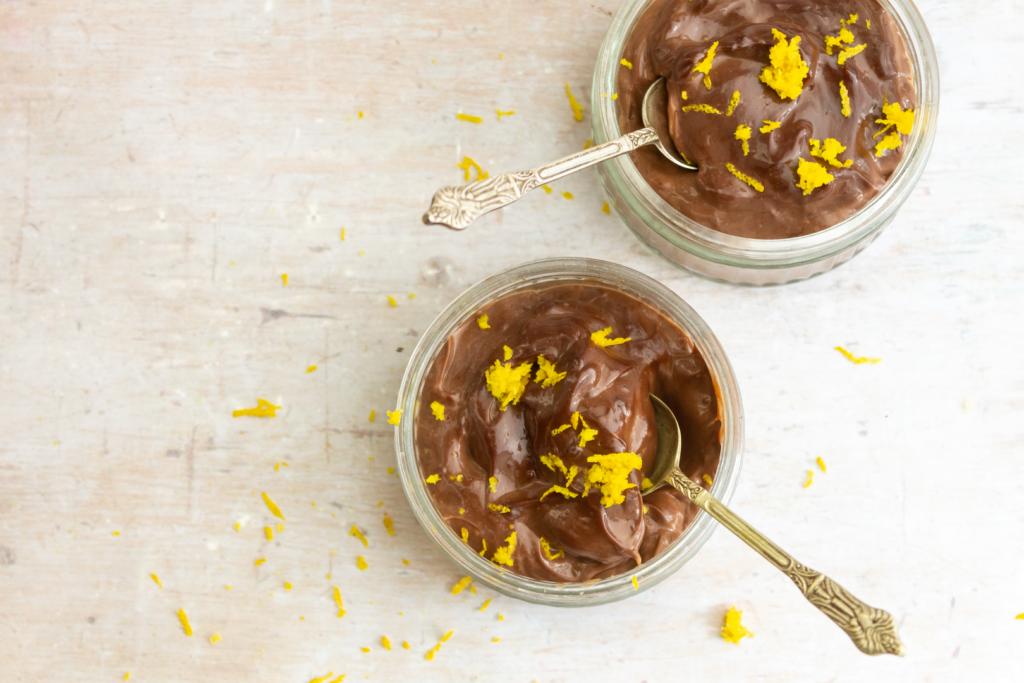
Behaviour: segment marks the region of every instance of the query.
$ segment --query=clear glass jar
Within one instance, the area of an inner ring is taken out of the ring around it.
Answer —
[[[853,216],[827,229],[806,236],[775,240],[762,240],[730,236],[697,223],[673,208],[648,185],[627,154],[608,161],[598,166],[602,181],[622,219],[638,238],[673,263],[710,278],[737,284],[758,285],[781,284],[818,275],[842,264],[867,247],[891,221],[911,193],[925,167],[935,135],[939,98],[939,77],[936,53],[924,21],[911,0],[879,0],[902,34],[912,66],[916,99],[915,120],[907,151],[882,191]],[[616,92],[621,53],[635,23],[652,0],[627,0],[615,15],[599,51],[592,88],[593,138],[598,145],[621,136],[615,101],[600,94]]]
[[[731,499],[738,479],[743,441],[743,414],[738,386],[725,352],[705,322],[675,293],[646,275],[622,266],[598,260],[578,258],[556,258],[529,262],[498,273],[471,287],[440,313],[418,343],[409,362],[399,391],[398,406],[404,413],[395,435],[398,469],[408,502],[428,535],[466,573],[503,594],[531,602],[555,606],[586,606],[616,601],[637,593],[631,582],[634,572],[585,583],[555,583],[535,580],[514,574],[477,555],[448,525],[435,508],[420,469],[416,446],[416,423],[423,383],[437,354],[457,327],[477,316],[480,307],[518,291],[562,282],[583,281],[599,283],[622,290],[662,312],[688,335],[704,357],[716,385],[722,422],[720,459],[711,493],[725,503]],[[634,571],[641,591],[650,588],[672,574],[697,553],[718,525],[702,510],[680,537],[668,548]]]

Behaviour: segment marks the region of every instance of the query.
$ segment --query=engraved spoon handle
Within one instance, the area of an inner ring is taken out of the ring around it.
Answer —
[[[885,611],[867,605],[824,574],[804,566],[733,512],[676,468],[667,479],[669,483],[760,554],[792,580],[810,603],[816,607],[847,633],[857,648],[869,655],[889,654],[904,655],[905,649],[898,636],[892,615]]]
[[[460,186],[443,187],[434,195],[430,208],[423,217],[424,223],[445,225],[450,228],[462,230],[482,215],[503,207],[521,198],[526,192],[575,172],[628,152],[657,140],[657,134],[653,128],[644,128],[611,141],[565,157],[532,170],[502,174]]]

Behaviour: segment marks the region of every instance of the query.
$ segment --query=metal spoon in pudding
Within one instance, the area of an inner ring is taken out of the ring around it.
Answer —
[[[649,477],[653,485],[643,493],[644,497],[663,485],[673,487],[755,550],[796,584],[806,599],[846,632],[858,649],[869,655],[890,654],[904,656],[906,650],[900,640],[891,613],[866,605],[827,576],[802,565],[720,502],[701,486],[690,479],[680,470],[681,438],[678,421],[667,405],[651,394],[657,424],[658,446],[654,470]]]
[[[430,207],[423,217],[424,223],[443,225],[453,229],[462,230],[482,215],[503,207],[521,198],[526,192],[585,168],[653,143],[664,156],[683,169],[696,172],[699,168],[680,155],[672,142],[669,128],[667,82],[660,76],[646,91],[642,105],[642,118],[646,127],[616,139],[563,158],[532,170],[502,174],[460,186],[444,187],[435,194]]]

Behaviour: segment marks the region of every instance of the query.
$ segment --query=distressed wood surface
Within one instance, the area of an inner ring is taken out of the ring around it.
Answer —
[[[332,671],[354,680],[651,681],[1010,681],[1024,667],[1024,505],[1024,368],[1020,354],[1024,292],[1021,160],[1024,156],[1021,0],[974,3],[921,0],[939,55],[943,86],[938,135],[927,172],[892,225],[873,246],[841,269],[809,282],[759,291],[703,281],[656,258],[600,207],[604,199],[594,170],[558,182],[575,200],[537,192],[461,233],[423,226],[418,219],[438,186],[460,182],[464,153],[492,172],[523,169],[583,148],[591,120],[573,121],[564,82],[585,102],[598,46],[618,2],[573,0],[348,2],[321,0],[83,0],[76,2],[0,1],[0,678],[6,683],[75,681],[246,681],[303,683]],[[514,263],[558,254],[615,260],[666,282],[703,315],[730,353],[746,403],[747,447],[735,508],[795,556],[896,617],[909,653],[905,659],[863,657],[784,578],[722,529],[675,577],[622,603],[580,611],[537,607],[489,593],[449,595],[460,575],[417,527],[393,474],[392,427],[367,413],[391,408],[410,350],[433,317],[468,285]],[[733,646],[718,636],[724,612],[735,603],[755,637]],[[275,521],[259,497],[267,491],[285,512],[285,529],[268,544],[261,528]],[[259,397],[284,406],[275,419],[231,418]],[[879,365],[852,365],[832,348],[884,358]],[[430,663],[423,656],[451,628],[455,634]],[[338,620],[331,587],[340,587],[348,614]],[[186,638],[175,613],[185,608],[196,634]],[[830,469],[802,488],[819,455]],[[366,532],[369,549],[347,534],[353,523]],[[485,118],[480,126],[455,120],[459,110]],[[394,538],[381,525],[385,512],[395,520]],[[517,111],[497,122],[494,109]]]

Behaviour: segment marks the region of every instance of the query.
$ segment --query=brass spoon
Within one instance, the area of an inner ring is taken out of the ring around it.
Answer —
[[[869,606],[855,597],[828,577],[801,564],[730,510],[682,472],[678,465],[681,452],[681,439],[679,425],[673,413],[664,402],[651,394],[657,423],[658,447],[655,468],[649,478],[653,485],[644,495],[663,485],[669,485],[682,493],[692,502],[754,549],[795,583],[806,599],[846,632],[858,649],[869,655],[890,654],[905,656],[905,649],[898,636],[892,616],[888,612]]]
[[[652,143],[666,158],[686,170],[697,171],[697,166],[689,162],[677,152],[669,132],[667,83],[661,76],[649,88],[645,94],[641,110],[645,128],[528,171],[508,173],[458,186],[443,187],[434,195],[430,208],[423,217],[424,223],[444,225],[453,229],[461,230],[482,215],[503,207],[521,198],[526,192],[570,174]]]

